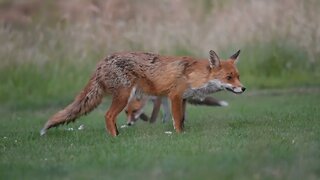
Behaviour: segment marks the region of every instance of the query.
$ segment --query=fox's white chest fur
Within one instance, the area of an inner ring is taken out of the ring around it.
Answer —
[[[210,94],[219,91],[223,89],[222,84],[219,80],[210,80],[210,81],[202,86],[197,88],[193,88],[191,87],[184,92],[183,97],[184,98],[194,98],[202,100],[206,97],[207,94]]]

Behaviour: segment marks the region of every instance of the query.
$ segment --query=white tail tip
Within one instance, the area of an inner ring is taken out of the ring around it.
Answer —
[[[42,136],[46,134],[47,130],[45,129],[41,129],[40,134],[40,136]]]
[[[228,102],[224,101],[220,101],[219,104],[224,107],[228,106],[229,105]]]

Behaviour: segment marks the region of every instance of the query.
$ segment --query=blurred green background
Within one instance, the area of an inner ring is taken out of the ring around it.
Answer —
[[[41,106],[47,103],[62,103],[69,102],[79,90],[85,85],[97,62],[105,56],[116,51],[149,51],[162,54],[179,55],[191,55],[199,57],[207,57],[210,49],[215,50],[222,59],[228,57],[237,50],[241,49],[239,68],[243,84],[247,86],[249,90],[267,88],[319,87],[320,83],[319,57],[320,53],[320,1],[314,0],[285,0],[281,1],[275,0],[201,0],[197,1],[189,0],[168,0],[160,1],[138,0],[67,0],[0,0],[0,83],[0,103],[8,106],[25,107],[30,105]]]

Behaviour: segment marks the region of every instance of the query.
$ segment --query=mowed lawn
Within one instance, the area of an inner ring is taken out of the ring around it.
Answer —
[[[139,122],[133,127],[127,128],[120,128],[120,136],[113,138],[106,134],[104,126],[104,113],[109,103],[107,99],[100,107],[87,116],[69,125],[49,130],[47,135],[40,137],[39,131],[48,118],[59,109],[64,107],[66,103],[51,102],[55,106],[34,107],[30,106],[13,109],[5,106],[1,108],[0,129],[0,179],[156,179],[290,179],[320,179],[320,91],[273,91],[269,90],[249,92],[242,95],[233,95],[226,92],[216,94],[219,98],[227,100],[231,106],[224,108],[192,106],[188,105],[187,114],[186,131],[182,134],[175,134],[171,122],[162,124],[159,120],[154,124]],[[118,120],[118,127],[124,124],[125,115],[121,114]],[[83,130],[76,129],[81,125],[85,125]],[[165,131],[172,131],[172,134],[166,134]]]

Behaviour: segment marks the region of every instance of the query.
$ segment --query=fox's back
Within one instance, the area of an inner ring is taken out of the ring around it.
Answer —
[[[106,87],[108,91],[113,91],[120,87],[129,87],[136,86],[141,89],[146,93],[150,94],[159,95],[166,93],[175,84],[176,80],[184,76],[184,72],[186,65],[189,61],[183,58],[179,57],[171,57],[161,56],[157,54],[141,52],[127,52],[123,53],[115,53],[107,57],[98,64],[96,72],[96,76],[98,81]]]

